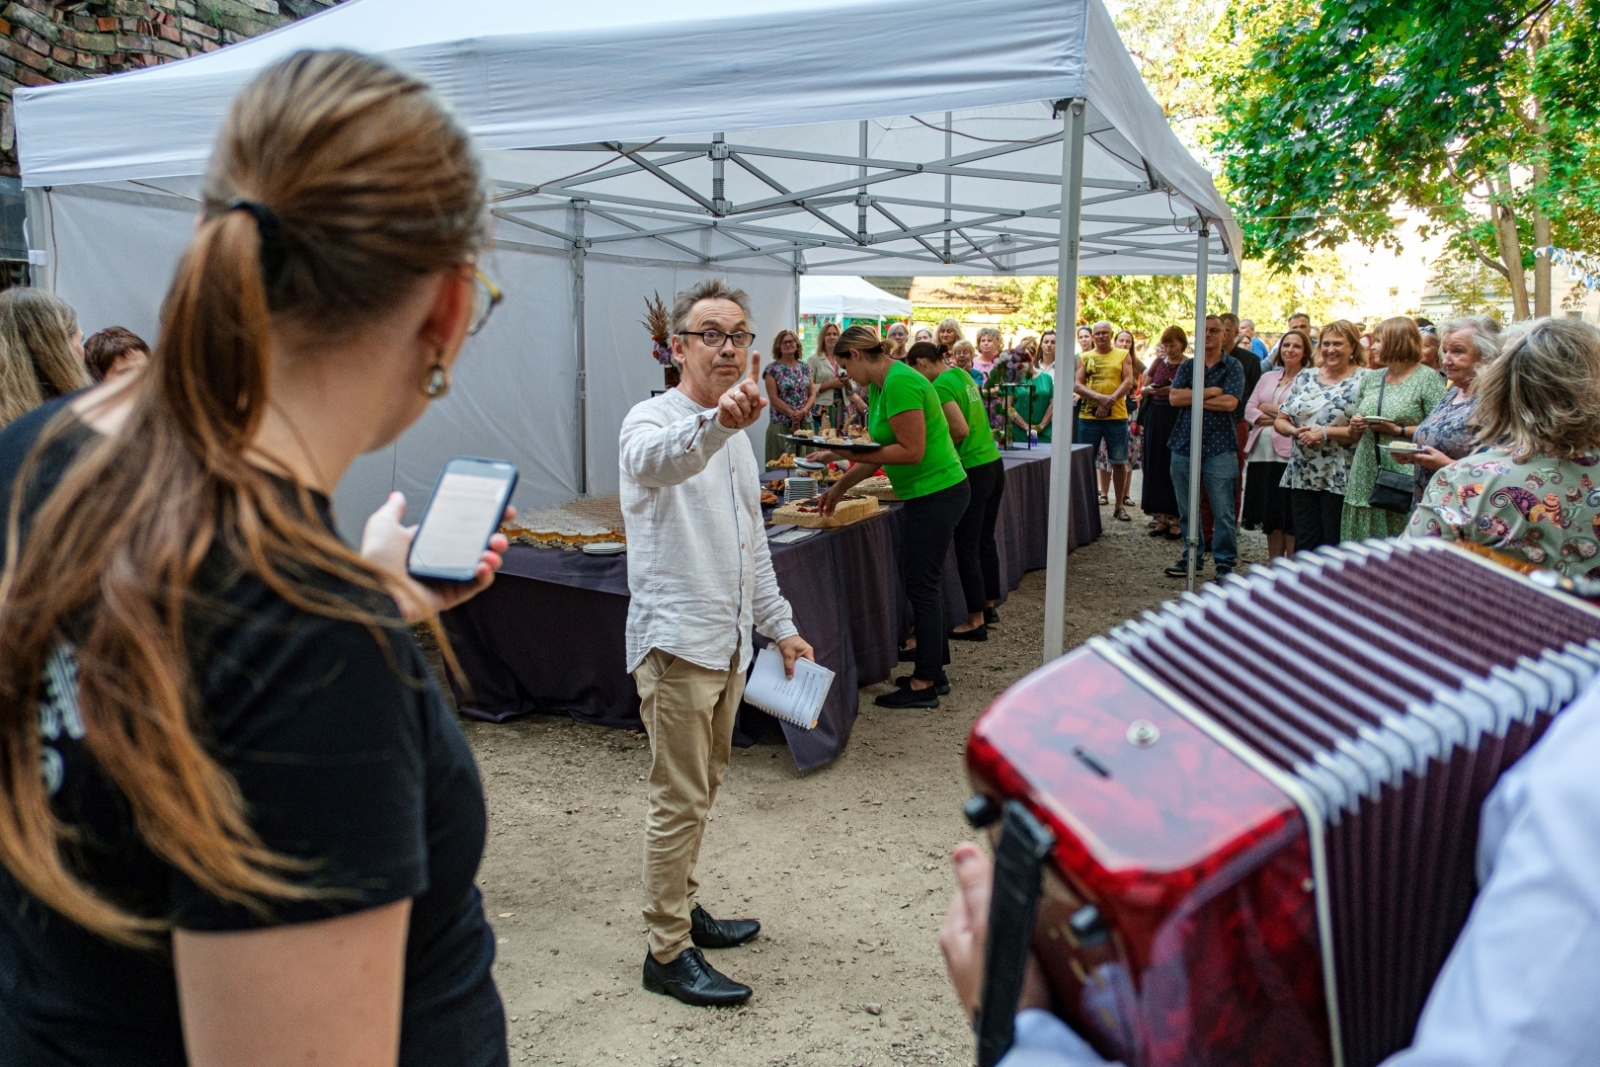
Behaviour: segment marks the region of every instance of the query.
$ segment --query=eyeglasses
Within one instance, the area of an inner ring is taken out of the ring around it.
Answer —
[[[503,301],[504,294],[481,268],[473,267],[474,301],[471,320],[468,330],[468,336],[477,334],[486,324],[495,308]]]
[[[739,331],[728,333],[714,329],[701,331],[679,331],[679,336],[699,336],[705,345],[713,349],[720,349],[727,343],[731,343],[734,348],[742,350],[750,347],[754,339],[754,334],[744,331]]]

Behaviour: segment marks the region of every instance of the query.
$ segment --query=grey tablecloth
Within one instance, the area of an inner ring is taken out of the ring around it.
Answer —
[[[455,689],[462,713],[498,723],[528,713],[562,713],[584,722],[623,728],[640,728],[637,692],[625,668],[624,633],[628,602],[626,557],[594,557],[514,545],[496,582],[488,591],[444,617],[468,684]],[[842,753],[855,720],[858,688],[886,680],[896,665],[898,644],[909,620],[897,567],[901,508],[892,507],[875,519],[816,535],[797,544],[771,546],[777,582],[794,609],[797,626],[816,651],[817,660],[837,674],[817,727],[810,731],[782,725],[793,757],[801,771],[824,765]],[[1003,587],[1013,590],[1025,572],[1046,566],[1049,448],[1006,453],[1007,487],[997,531]],[[1091,541],[1101,534],[1092,455],[1087,445],[1073,447],[1072,548]],[[749,744],[768,720],[748,704],[742,710],[735,743]],[[946,567],[946,595],[952,622],[965,614],[952,556]]]

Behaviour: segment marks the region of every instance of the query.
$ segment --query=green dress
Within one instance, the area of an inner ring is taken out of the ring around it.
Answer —
[[[1050,375],[1037,373],[1018,385],[1014,400],[1015,411],[1027,424],[1038,425],[1053,401],[1054,378]],[[1010,430],[1013,443],[1024,444],[1028,443],[1028,430],[1011,423]],[[1045,444],[1051,442],[1054,423],[1053,417],[1051,424],[1039,430],[1039,441]]]
[[[1346,486],[1341,531],[1342,540],[1396,537],[1405,532],[1410,515],[1368,507],[1379,467],[1412,477],[1414,469],[1394,462],[1390,456],[1376,447],[1375,433],[1368,431],[1356,445]],[[1363,376],[1353,410],[1369,417],[1381,415],[1402,425],[1414,426],[1421,423],[1439,403],[1448,389],[1448,384],[1442,376],[1426,367],[1418,366],[1403,382],[1389,383],[1383,391],[1381,413],[1379,409],[1379,393],[1384,381],[1383,373],[1374,372]]]

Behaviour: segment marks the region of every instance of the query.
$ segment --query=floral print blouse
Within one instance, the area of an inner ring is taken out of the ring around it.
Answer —
[[[1359,368],[1342,380],[1331,384],[1322,382],[1317,369],[1307,368],[1299,374],[1280,408],[1280,413],[1288,417],[1296,427],[1312,426],[1335,427],[1347,424],[1365,372]],[[1355,446],[1334,441],[1304,445],[1296,438],[1281,485],[1285,488],[1322,491],[1344,494]]]
[[[1411,519],[1406,536],[1470,541],[1571,577],[1600,577],[1600,490],[1595,480],[1600,474],[1600,452],[1581,453],[1569,458],[1534,456],[1519,462],[1508,449],[1487,449],[1437,471]]]
[[[1463,395],[1459,388],[1452,386],[1432,412],[1418,426],[1415,436],[1415,443],[1420,446],[1432,447],[1455,460],[1463,459],[1473,450],[1475,433],[1467,424],[1476,407],[1476,397]],[[1420,465],[1415,470],[1417,492],[1419,499],[1426,489],[1433,473]]]
[[[802,363],[789,364],[781,361],[774,361],[766,366],[763,372],[764,376],[772,378],[775,383],[777,395],[793,409],[797,410],[803,406],[810,395],[811,375],[809,369]],[[791,427],[791,419],[774,408],[770,412],[771,419],[785,427]]]

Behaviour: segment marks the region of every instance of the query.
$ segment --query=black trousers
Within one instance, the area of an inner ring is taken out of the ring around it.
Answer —
[[[902,527],[903,533],[901,563],[904,589],[912,607],[914,629],[917,639],[913,676],[919,680],[936,681],[949,660],[947,628],[943,607],[942,575],[944,563],[952,544],[955,529],[967,507],[971,495],[968,481],[964,480],[954,486],[905,502]]]
[[[1341,542],[1342,516],[1344,495],[1329,491],[1290,489],[1296,553],[1306,552],[1325,545],[1336,545]]]
[[[998,551],[995,535],[995,528],[1005,488],[1005,472],[1003,459],[966,470],[971,498],[955,529],[953,543],[968,614],[982,613],[989,603],[1001,597]]]

